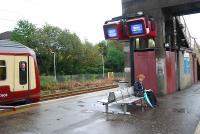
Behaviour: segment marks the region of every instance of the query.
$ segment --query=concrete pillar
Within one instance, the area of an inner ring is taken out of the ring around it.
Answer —
[[[158,88],[158,94],[161,95],[166,94],[166,76],[165,59],[165,51],[164,47],[165,39],[165,18],[163,14],[161,9],[153,9],[155,10],[147,11],[145,10],[143,11],[145,15],[148,15],[154,17],[157,25],[157,36],[155,40],[156,48],[156,67]],[[128,45],[126,45],[126,48],[127,52],[125,52],[125,69],[128,82],[129,81],[130,75],[130,73],[126,71],[129,71],[127,67],[130,67],[129,62],[129,55],[128,57],[129,52]],[[123,15],[130,15],[136,13],[138,12],[136,11],[133,13],[133,12],[126,8],[123,11]],[[143,48],[142,46],[141,48]]]
[[[124,55],[124,60],[125,64],[124,62],[125,66],[124,70],[125,74],[125,81],[128,81],[129,83],[129,87],[131,85],[130,80],[131,82],[130,69],[130,55],[129,57],[130,53],[130,49],[129,44],[127,41],[125,44],[124,42],[124,53],[125,57]]]
[[[166,94],[167,85],[166,76],[166,64],[165,62],[166,58],[166,54],[164,46],[165,42],[166,43],[165,39],[166,39],[165,33],[171,31],[166,26],[166,30],[165,28],[165,22],[169,16],[170,17],[171,17],[179,15],[184,15],[192,13],[196,13],[200,12],[200,1],[198,0],[122,0],[122,15],[134,15],[138,12],[141,11],[146,15],[148,15],[154,17],[157,25],[157,33],[158,35],[155,40],[156,49],[155,47],[156,55],[156,70],[157,78],[158,94],[163,95],[161,94]],[[168,43],[172,43],[171,44],[175,49],[176,43],[170,40],[174,40],[173,36],[169,37],[168,35]],[[129,63],[129,56],[125,56],[126,57],[125,61],[125,66],[127,67]],[[178,59],[182,56],[177,56],[177,60]],[[127,71],[127,73],[126,74],[130,76]],[[179,65],[179,62],[176,63]],[[169,27],[171,28],[171,26],[167,26]],[[125,55],[129,54],[125,53]],[[142,48],[144,47],[139,47]],[[180,70],[181,72],[181,67]]]

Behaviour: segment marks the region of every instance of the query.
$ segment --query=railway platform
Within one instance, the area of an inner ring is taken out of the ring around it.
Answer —
[[[104,107],[96,101],[103,98],[108,91],[112,91],[117,89],[113,89],[69,97],[64,98],[55,100],[46,101],[20,108],[15,111],[0,113],[0,134],[193,134],[199,122],[200,118],[200,83],[199,83],[189,88],[173,94],[158,98],[159,105],[155,110],[147,109],[143,112],[139,109],[130,107],[129,109],[133,114],[128,115],[118,114],[104,114]],[[110,110],[115,113],[119,113],[123,110],[117,105],[113,105]]]

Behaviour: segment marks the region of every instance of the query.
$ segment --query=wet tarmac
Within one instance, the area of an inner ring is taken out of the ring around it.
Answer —
[[[129,108],[133,114],[129,115],[118,114],[122,112],[122,108],[117,105],[113,105],[108,108],[115,113],[113,114],[107,114],[103,113],[105,109],[100,103],[97,103],[97,100],[102,99],[105,95],[107,91],[103,91],[89,94],[81,95],[73,97],[60,99],[55,101],[44,102],[34,106],[27,108],[18,110],[15,114],[14,112],[8,114],[0,115],[0,134],[193,134],[198,123],[200,119],[200,83],[197,85],[195,85],[189,89],[174,93],[174,94],[162,97],[158,99],[159,103],[159,107],[153,110],[151,109],[147,109],[142,112],[140,108],[136,108],[131,106]]]

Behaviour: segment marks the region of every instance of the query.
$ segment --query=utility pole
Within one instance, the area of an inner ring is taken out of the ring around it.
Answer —
[[[51,51],[51,52],[54,56],[54,80],[57,81],[56,72],[56,58],[55,60],[56,56],[55,58],[55,52]]]
[[[55,60],[56,56],[55,58],[55,51],[54,53],[54,69],[55,81],[57,81],[56,72],[56,58]]]
[[[56,68],[56,55],[55,51],[51,51],[53,50],[49,48],[50,53],[53,54],[54,64],[54,77],[55,83],[57,81]],[[62,49],[64,47],[57,47],[58,50]],[[55,45],[59,46],[60,45],[56,42],[54,45]],[[53,47],[53,43],[52,45]]]
[[[130,50],[130,70],[131,82],[131,86],[134,86],[135,80],[135,72],[134,67],[135,69],[134,64],[134,50],[135,42],[135,38],[131,39],[130,40],[130,46],[129,44]]]
[[[103,80],[105,78],[105,74],[104,69],[105,71],[104,67],[105,69],[104,64],[105,64],[104,59],[104,55],[102,53],[102,61],[103,69],[102,67],[103,75]]]

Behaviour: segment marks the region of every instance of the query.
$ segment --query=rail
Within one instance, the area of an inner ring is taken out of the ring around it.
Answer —
[[[106,85],[99,87],[92,88],[88,88],[80,90],[75,90],[62,92],[60,93],[52,94],[41,96],[40,102],[41,101],[42,101],[54,99],[66,97],[70,96],[79,95],[81,94],[94,92],[99,91],[105,90],[118,87],[118,86],[117,84],[113,84],[111,85]]]
[[[198,43],[196,39],[196,37],[195,39],[192,35],[191,37],[191,34],[185,20],[184,16],[180,16],[176,17],[179,22],[179,25],[180,23],[183,27],[183,28],[182,30],[186,40],[189,46],[193,51],[196,55],[199,62],[200,64],[200,48]]]
[[[191,37],[191,34],[185,20],[184,16],[179,16],[177,17],[176,17],[179,22],[179,25],[180,23],[183,27],[183,29],[182,30],[185,36],[186,40],[189,45],[190,48],[195,49],[199,49],[198,42],[197,44],[196,37],[195,39],[192,35]]]

